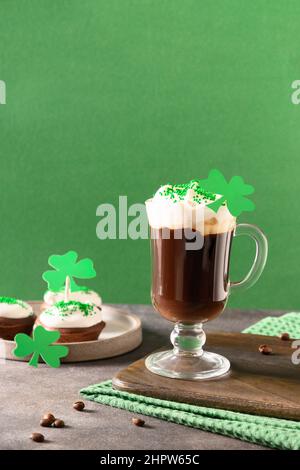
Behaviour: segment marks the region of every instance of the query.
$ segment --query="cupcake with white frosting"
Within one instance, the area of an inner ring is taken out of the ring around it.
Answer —
[[[96,292],[92,290],[86,289],[87,290],[82,290],[71,292],[69,294],[69,300],[77,301],[82,303],[86,303],[93,304],[101,308],[102,302],[100,295]],[[60,292],[56,292],[49,290],[45,292],[44,297],[44,304],[45,308],[48,306],[52,306],[56,303],[64,300],[64,287]]]
[[[90,303],[84,303],[73,300],[63,300],[56,303],[42,312],[36,321],[35,326],[39,325],[43,326],[46,330],[54,330],[60,332],[60,337],[57,342],[61,343],[78,342],[97,340],[105,324],[102,319],[101,309],[94,304]]]
[[[0,338],[8,340],[13,340],[16,334],[21,333],[31,334],[34,322],[36,317],[35,316],[32,307],[27,303],[17,299],[10,297],[0,297]]]

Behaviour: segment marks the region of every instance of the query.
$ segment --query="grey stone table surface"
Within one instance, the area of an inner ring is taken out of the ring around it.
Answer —
[[[64,364],[58,369],[51,369],[42,363],[37,369],[29,367],[27,363],[8,361],[0,363],[0,449],[86,449],[109,450],[136,449],[180,450],[225,449],[263,449],[263,447],[249,443],[149,417],[146,417],[147,427],[139,428],[131,424],[132,414],[126,411],[86,401],[86,411],[81,413],[73,410],[72,405],[79,397],[79,390],[88,385],[112,378],[117,371],[146,354],[168,342],[172,324],[166,321],[155,312],[151,306],[141,305],[121,305],[122,310],[135,312],[142,320],[143,328],[143,343],[138,349],[119,357],[86,363]],[[231,310],[227,309],[219,318],[206,325],[206,330],[240,331],[267,315],[279,315],[285,312]],[[39,422],[41,415],[48,411],[65,420],[67,427],[62,429],[40,428]],[[33,431],[42,432],[48,440],[41,445],[33,442],[28,438]]]

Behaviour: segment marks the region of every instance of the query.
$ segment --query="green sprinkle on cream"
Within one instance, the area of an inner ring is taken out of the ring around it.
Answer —
[[[193,189],[193,195],[192,202],[199,204],[205,204],[210,203],[216,200],[217,195],[206,190],[202,188],[200,180],[195,179],[185,184],[168,184],[161,187],[159,191],[160,196],[170,200],[175,203],[181,201],[185,199],[189,190]]]
[[[56,303],[51,308],[47,309],[44,313],[49,315],[53,315],[57,314],[54,311],[53,307],[57,307],[56,308],[59,312],[59,316],[65,317],[71,315],[76,311],[81,311],[84,317],[90,316],[95,314],[94,305],[86,303],[84,303],[76,301],[70,301],[66,302],[64,301],[60,301]]]
[[[18,305],[24,307],[22,308],[27,308],[27,304],[22,301],[11,297],[0,296],[0,303],[5,303],[13,305]]]

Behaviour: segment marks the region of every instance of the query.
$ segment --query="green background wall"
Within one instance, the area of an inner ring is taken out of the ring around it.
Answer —
[[[0,106],[0,187],[1,194],[0,267],[0,290],[2,295],[14,295],[23,298],[40,298],[45,287],[40,275],[47,267],[48,254],[73,249],[94,259],[99,276],[88,284],[98,290],[107,302],[149,302],[149,241],[99,240],[96,236],[96,207],[103,202],[117,203],[118,195],[128,195],[129,203],[142,202],[162,183],[206,176],[212,167],[220,168],[228,177],[238,173],[256,187],[255,200],[257,208],[254,213],[242,215],[241,220],[255,223],[264,229],[270,241],[270,255],[265,273],[255,288],[231,299],[231,306],[251,307],[296,308],[300,306],[299,282],[300,222],[298,189],[300,164],[300,107],[291,104],[291,83],[300,77],[300,1],[246,0],[0,0],[0,78],[7,84],[7,104]],[[247,271],[254,250],[250,242],[240,239],[235,245],[232,263],[232,279]]]

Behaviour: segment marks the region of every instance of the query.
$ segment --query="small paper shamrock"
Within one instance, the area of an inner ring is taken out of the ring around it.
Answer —
[[[60,331],[48,331],[43,327],[39,325],[33,330],[33,338],[26,334],[20,333],[15,336],[15,340],[17,347],[13,350],[13,354],[17,357],[24,357],[31,354],[33,354],[28,364],[34,367],[38,367],[38,361],[40,355],[45,363],[54,368],[58,368],[60,365],[60,358],[67,356],[69,351],[67,346],[59,345],[51,345],[59,339],[60,335]]]
[[[73,278],[85,279],[89,279],[96,276],[96,272],[93,266],[92,260],[88,258],[83,259],[77,262],[78,254],[74,251],[70,251],[62,255],[51,255],[48,260],[49,265],[55,269],[55,271],[47,271],[43,273],[42,277],[48,284],[48,289],[55,292],[59,292],[63,288],[67,275],[70,279],[70,288],[71,292],[83,290],[87,290],[87,288],[83,286],[78,286]]]
[[[234,217],[238,216],[244,211],[253,211],[255,207],[254,203],[249,199],[244,196],[251,195],[254,191],[254,187],[245,183],[242,177],[234,175],[228,183],[222,173],[216,169],[211,170],[207,179],[200,182],[201,186],[204,189],[210,192],[222,195],[223,196],[207,206],[216,212],[217,212],[220,206],[225,202],[226,202],[228,209]]]

